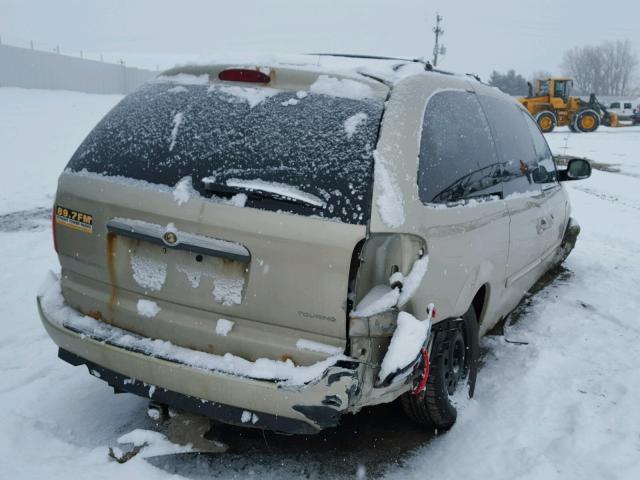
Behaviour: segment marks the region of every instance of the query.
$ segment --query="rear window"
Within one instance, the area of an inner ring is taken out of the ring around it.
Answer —
[[[373,164],[373,156],[383,109],[382,100],[345,98],[313,93],[221,85],[180,85],[156,82],[148,84],[124,99],[92,131],[73,156],[68,166],[72,171],[85,170],[111,176],[122,176],[172,187],[189,175],[194,189],[204,196],[227,195],[245,187],[281,193],[267,196],[249,195],[246,206],[315,216],[363,225],[369,220]]]

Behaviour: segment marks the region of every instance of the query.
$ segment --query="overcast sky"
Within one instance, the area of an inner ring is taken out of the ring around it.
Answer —
[[[433,1],[401,0],[327,0],[319,1],[291,0],[181,0],[118,0],[102,1],[80,0],[0,0],[0,33],[3,43],[25,46],[33,39],[36,48],[50,49],[59,44],[63,53],[78,55],[80,50],[93,57],[103,53],[106,60],[126,59],[128,65],[167,68],[174,63],[203,55],[239,52],[342,52],[387,55],[430,56],[433,46],[433,27],[436,11],[443,15],[443,40],[448,52],[439,66],[456,72],[475,72],[486,78],[493,69],[501,71],[513,68],[527,77],[534,71],[544,69],[556,74],[564,51],[572,47],[607,40],[630,39],[640,53],[640,0],[539,0],[524,2],[520,0]]]

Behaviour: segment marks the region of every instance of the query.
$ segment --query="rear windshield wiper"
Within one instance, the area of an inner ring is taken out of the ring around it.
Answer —
[[[317,208],[324,208],[325,203],[318,199],[317,201],[313,198],[302,198],[275,191],[270,191],[264,188],[255,187],[251,185],[223,184],[218,183],[208,178],[203,178],[202,183],[206,191],[215,194],[220,194],[230,196],[238,194],[245,194],[253,200],[265,198],[298,205],[304,205]]]

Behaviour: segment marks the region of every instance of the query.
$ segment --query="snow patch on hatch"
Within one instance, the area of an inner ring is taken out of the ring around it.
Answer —
[[[242,303],[242,291],[244,284],[244,277],[236,278],[215,277],[214,282],[214,289],[212,293],[216,302],[226,306],[236,305]]]
[[[137,313],[142,316],[151,318],[156,316],[161,310],[155,301],[148,300],[144,299],[139,299],[137,303]]]
[[[242,292],[245,283],[245,279],[239,271],[222,273],[215,263],[217,259],[213,259],[210,268],[200,268],[189,265],[180,264],[176,265],[176,270],[185,275],[192,288],[196,289],[200,287],[203,278],[208,279],[213,281],[213,287],[212,294],[216,302],[226,306],[236,305],[242,303]]]
[[[235,322],[225,319],[221,318],[217,320],[216,327],[216,334],[222,336],[227,336],[229,332],[230,333],[234,326]]]
[[[202,276],[205,275],[206,277],[206,272],[202,271],[202,270],[185,265],[178,264],[176,267],[177,270],[185,275],[193,288],[199,288]]]
[[[167,271],[167,264],[147,257],[143,257],[133,253],[130,258],[130,263],[133,273],[133,278],[140,287],[154,291],[159,291],[163,286],[166,279]]]
[[[199,194],[193,187],[192,180],[192,176],[186,176],[179,180],[176,184],[173,190],[173,197],[176,202],[180,205],[187,202],[190,198],[199,196]]]

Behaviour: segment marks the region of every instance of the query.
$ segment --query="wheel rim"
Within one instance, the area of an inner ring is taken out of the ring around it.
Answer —
[[[465,373],[465,362],[466,348],[463,335],[461,330],[457,330],[454,337],[449,345],[448,351],[444,358],[444,376],[446,388],[449,395],[453,395],[461,378],[463,378]]]
[[[585,130],[589,130],[593,128],[595,124],[595,120],[593,116],[591,115],[585,115],[581,117],[580,122],[581,128]]]
[[[545,117],[540,118],[538,124],[539,122],[540,128],[544,131],[546,131],[550,129],[552,125],[552,122],[550,118],[545,116]]]

